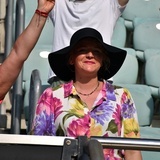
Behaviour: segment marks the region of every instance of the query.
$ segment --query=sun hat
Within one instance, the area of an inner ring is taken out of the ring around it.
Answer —
[[[101,34],[96,30],[92,28],[82,28],[74,33],[70,41],[70,45],[64,48],[54,52],[50,53],[48,57],[49,62],[50,66],[53,71],[57,76],[59,78],[62,80],[67,81],[71,80],[74,78],[75,74],[71,69],[68,62],[70,53],[73,48],[81,39],[91,37],[97,39],[102,45],[106,51],[108,57],[110,61],[110,65],[109,66],[103,75],[103,77],[102,78],[107,80],[115,75],[121,67],[125,59],[126,55],[126,51],[121,49],[107,44],[103,42],[103,39]]]

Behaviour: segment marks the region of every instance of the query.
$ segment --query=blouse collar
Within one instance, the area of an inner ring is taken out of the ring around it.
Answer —
[[[114,90],[114,86],[110,83],[104,80],[103,82],[103,86],[101,92],[103,98],[106,99],[114,101],[116,100],[116,98]],[[66,83],[63,85],[64,89],[64,96],[65,98],[70,96],[71,95],[77,95],[76,89],[75,88],[73,84],[73,81],[69,81],[71,82]]]

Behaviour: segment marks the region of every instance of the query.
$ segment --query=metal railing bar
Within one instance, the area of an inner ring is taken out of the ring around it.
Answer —
[[[98,137],[91,137],[91,139],[95,139],[99,141],[100,143],[101,141],[102,146],[105,148],[111,148],[122,149],[137,150],[154,151],[160,151],[160,140],[158,139],[152,139],[136,138],[126,138],[110,137],[105,138],[103,137],[104,138]]]

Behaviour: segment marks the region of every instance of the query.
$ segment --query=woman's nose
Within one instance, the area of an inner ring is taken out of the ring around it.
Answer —
[[[88,51],[88,53],[86,55],[87,58],[93,58],[94,56],[92,52],[90,51]]]

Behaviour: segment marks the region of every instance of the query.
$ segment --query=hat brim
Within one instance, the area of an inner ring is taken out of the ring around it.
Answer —
[[[72,80],[74,78],[75,74],[70,68],[68,64],[69,56],[69,54],[72,48],[73,47],[69,46],[55,52],[50,53],[48,58],[50,66],[53,71],[57,76],[57,77],[61,79],[61,80],[68,81]],[[108,69],[105,72],[102,78],[106,80],[114,76],[118,71],[121,67],[125,59],[126,55],[126,51],[116,47],[109,45],[105,43],[101,44],[103,45],[106,51],[107,55],[107,56],[110,60],[110,65]]]

